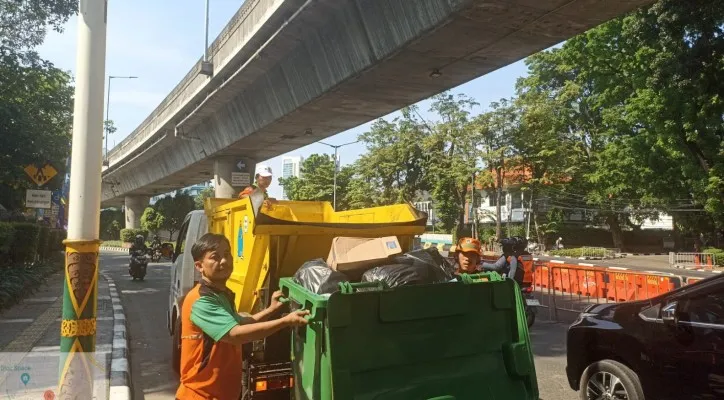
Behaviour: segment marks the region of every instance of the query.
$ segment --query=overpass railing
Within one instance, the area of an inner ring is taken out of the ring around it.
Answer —
[[[172,118],[192,100],[209,81],[207,76],[199,74],[202,58],[201,57],[179,83],[161,102],[156,108],[135,130],[116,146],[108,152],[108,159],[111,167],[130,153],[142,147],[150,137],[154,135]],[[267,8],[272,1],[266,0],[246,0],[228,24],[211,44],[209,49],[209,53],[216,70],[220,69],[230,60],[234,50],[248,40],[237,39],[233,50],[222,45],[230,41],[237,35],[245,36],[254,30],[251,29],[245,30],[240,27],[251,18],[251,25],[257,22],[265,12],[253,13],[259,6]]]

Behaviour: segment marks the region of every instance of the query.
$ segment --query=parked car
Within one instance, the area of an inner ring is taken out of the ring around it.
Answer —
[[[648,300],[619,303],[594,305],[588,307],[568,329],[567,340],[567,364],[566,371],[570,386],[579,392],[581,399],[627,400],[658,399],[724,399],[724,275],[717,275]]]

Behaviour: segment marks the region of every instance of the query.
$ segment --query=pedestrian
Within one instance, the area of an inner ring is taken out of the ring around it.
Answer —
[[[558,250],[563,249],[563,241],[562,237],[559,237],[556,241],[556,249]]]
[[[263,339],[285,328],[305,325],[308,311],[295,311],[281,318],[275,319],[268,318],[282,307],[280,290],[273,293],[270,306],[257,314],[244,316],[236,312],[233,305],[235,294],[225,286],[233,269],[233,260],[230,243],[224,235],[206,233],[194,244],[191,251],[195,266],[201,275],[200,281],[189,293],[183,302],[181,317],[181,349],[180,384],[175,396],[179,400],[240,399],[242,389],[242,355],[241,348],[243,344]]]

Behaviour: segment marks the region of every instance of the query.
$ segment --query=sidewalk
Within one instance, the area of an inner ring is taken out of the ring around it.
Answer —
[[[0,382],[0,396],[7,395],[14,399],[35,398],[38,392],[42,393],[46,390],[57,391],[59,373],[60,331],[63,295],[64,273],[60,272],[49,276],[45,284],[36,292],[12,307],[0,312]],[[114,340],[114,311],[109,284],[103,274],[99,274],[96,328],[96,351],[87,357],[96,373],[101,375],[96,375],[95,392],[102,398],[107,399],[110,386],[111,363]]]

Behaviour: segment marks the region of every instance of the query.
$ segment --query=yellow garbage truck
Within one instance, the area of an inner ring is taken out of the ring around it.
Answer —
[[[243,347],[244,399],[437,399],[538,399],[538,391],[522,297],[514,281],[501,278],[495,273],[463,276],[446,283],[389,288],[383,284],[346,282],[332,295],[320,295],[307,291],[291,277],[307,261],[327,258],[335,237],[377,238],[395,236],[404,252],[413,250],[415,236],[425,232],[427,215],[406,204],[335,212],[328,202],[279,201],[269,206],[262,204],[263,198],[254,196],[243,199],[207,199],[204,210],[191,211],[184,220],[174,250],[167,323],[172,342],[173,366],[178,372],[180,357],[180,312],[185,296],[200,278],[191,258],[191,245],[206,232],[223,233],[231,243],[234,267],[227,286],[236,294],[234,303],[238,312],[254,313],[269,305],[271,293],[281,288],[291,309],[310,309],[310,322],[306,327],[283,330],[272,336]]]

